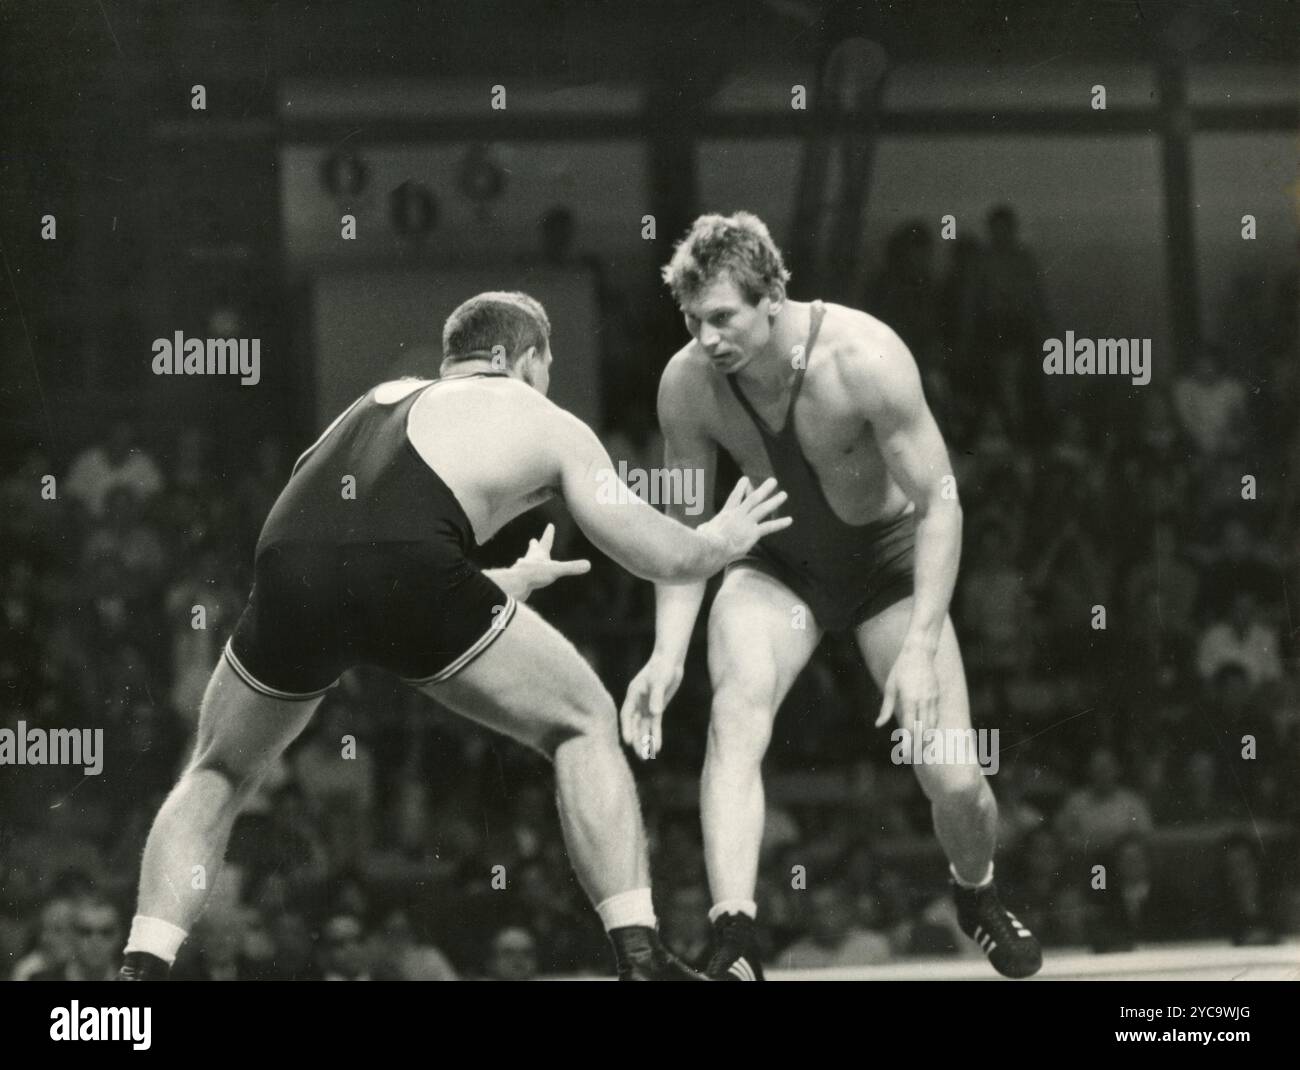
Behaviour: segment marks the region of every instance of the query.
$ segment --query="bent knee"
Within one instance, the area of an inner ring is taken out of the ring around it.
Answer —
[[[714,759],[761,764],[770,743],[775,713],[775,697],[769,689],[723,687],[714,694],[709,729],[709,752]]]
[[[595,688],[566,698],[549,718],[545,718],[539,726],[535,746],[545,757],[553,758],[557,748],[566,741],[577,738],[595,739],[617,748],[619,739],[617,710],[612,696],[601,688]]]
[[[227,795],[230,801],[241,802],[247,799],[261,783],[269,770],[271,762],[263,758],[252,761],[236,760],[212,751],[196,755],[186,770],[186,777],[196,780],[214,793]]]
[[[924,793],[931,802],[974,805],[992,804],[993,797],[985,776],[977,764],[954,764],[917,765],[917,775]]]

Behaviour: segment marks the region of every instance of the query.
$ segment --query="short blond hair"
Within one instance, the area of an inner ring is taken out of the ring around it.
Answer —
[[[778,288],[783,290],[790,277],[781,253],[761,219],[749,212],[739,211],[731,215],[705,214],[696,219],[688,233],[675,247],[671,260],[662,269],[662,277],[680,306],[724,274],[728,274],[749,301],[755,304]]]

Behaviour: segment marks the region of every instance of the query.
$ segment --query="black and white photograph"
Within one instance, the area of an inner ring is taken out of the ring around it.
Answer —
[[[656,0],[44,0],[1,0],[0,57],[0,978],[44,983],[37,1035],[148,1048],[149,1018],[109,1012],[157,993],[84,981],[863,981],[892,1001],[996,999],[1007,1029],[1021,982],[1068,981],[1108,995],[1078,1018],[1108,1047],[1251,1045],[1251,1007],[1278,983],[1300,981],[1300,17],[1288,0]],[[263,1001],[247,986],[221,998],[230,1015]]]

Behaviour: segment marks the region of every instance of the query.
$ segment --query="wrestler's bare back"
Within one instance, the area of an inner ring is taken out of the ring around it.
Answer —
[[[455,494],[471,523],[477,543],[482,544],[511,520],[553,496],[560,488],[560,454],[578,433],[580,422],[526,383],[510,377],[466,377],[444,379],[418,399],[411,411],[407,431],[412,446]]]

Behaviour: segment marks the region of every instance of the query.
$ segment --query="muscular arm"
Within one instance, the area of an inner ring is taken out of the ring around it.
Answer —
[[[945,443],[926,402],[916,364],[903,342],[889,331],[887,338],[847,361],[846,379],[855,396],[860,398],[890,474],[915,504],[916,532],[914,575],[914,608],[904,644],[935,652],[953,593],[961,551],[962,512]]]
[[[691,389],[678,370],[670,365],[661,382],[658,400],[658,415],[664,438],[664,467],[669,470],[700,472],[701,510],[694,516],[689,515],[682,503],[669,503],[667,514],[685,524],[698,525],[713,516],[716,469],[716,445],[692,416]],[[676,667],[684,664],[690,640],[706,589],[705,581],[656,585],[656,614],[654,656]]]
[[[562,412],[556,423],[552,447],[556,452],[561,492],[574,519],[594,545],[638,577],[662,584],[701,583],[731,560],[732,550],[712,532],[692,529],[664,515],[632,494],[620,480],[606,450],[592,431],[580,421]]]

